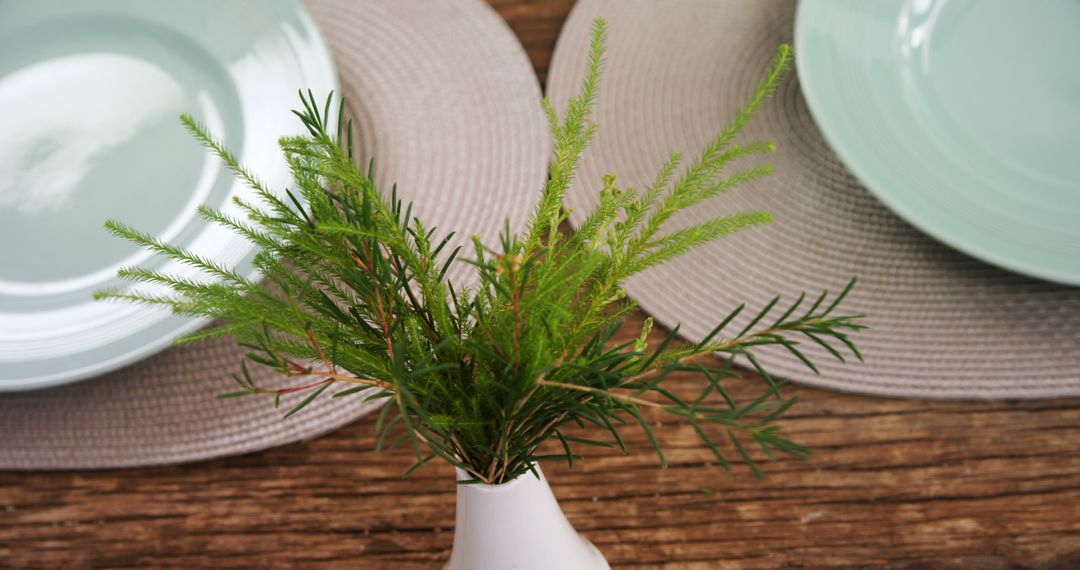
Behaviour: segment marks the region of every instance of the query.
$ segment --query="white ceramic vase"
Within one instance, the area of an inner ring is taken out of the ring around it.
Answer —
[[[560,508],[538,465],[539,479],[529,472],[501,485],[457,485],[456,526],[452,554],[444,570],[609,570],[610,566],[596,547],[575,531]],[[468,475],[458,469],[458,480],[471,479]]]

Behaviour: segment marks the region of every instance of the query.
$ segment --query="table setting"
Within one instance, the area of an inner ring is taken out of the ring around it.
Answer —
[[[0,5],[0,142],[8,175],[0,196],[0,567],[721,568],[1071,568],[1080,560],[1080,188],[1080,76],[1066,62],[1079,43],[1080,4],[1058,0],[1025,9],[1004,0],[775,1],[693,0],[673,4],[643,0],[267,1],[171,4],[51,1]]]
[[[434,220],[494,239],[505,214],[521,223],[530,205],[507,198],[499,200],[510,208],[450,209],[447,200],[473,200],[459,190],[470,187],[490,200],[519,187],[538,187],[544,173],[543,120],[534,102],[540,91],[509,31],[495,26],[503,47],[493,47],[485,36],[483,52],[459,36],[475,36],[471,27],[498,24],[483,5],[450,6],[447,13],[430,12],[420,5],[383,10],[340,3],[311,4],[310,15],[292,1],[269,6],[235,5],[236,13],[221,15],[236,21],[255,11],[266,21],[252,22],[253,34],[271,34],[270,38],[244,40],[254,45],[267,44],[266,54],[240,52],[217,64],[244,68],[247,58],[271,58],[264,66],[294,65],[294,73],[321,74],[317,79],[283,78],[275,100],[259,100],[260,85],[251,85],[254,108],[243,108],[243,115],[269,133],[243,123],[223,130],[251,153],[240,157],[257,169],[262,161],[276,165],[275,139],[300,127],[289,110],[300,87],[326,92],[340,88],[347,94],[362,87],[365,96],[348,100],[358,124],[356,145],[378,156],[382,180],[430,192],[430,198],[415,194],[418,209]],[[78,305],[39,306],[51,299],[5,298],[5,303],[33,308],[33,312],[5,313],[3,381],[6,394],[2,403],[5,433],[12,435],[0,461],[1,468],[98,468],[172,463],[246,452],[323,435],[370,411],[372,406],[354,402],[323,408],[320,413],[283,423],[275,410],[245,400],[212,402],[213,395],[228,388],[220,382],[234,372],[245,351],[234,342],[220,340],[163,351],[176,335],[208,324],[122,305],[93,302],[89,295],[107,284],[99,277],[79,289]],[[394,43],[395,29],[420,27],[424,21],[436,28],[447,20],[461,23],[421,42],[410,42],[408,49]],[[79,227],[94,244],[120,242],[102,229],[105,221],[125,214],[115,209]],[[184,152],[204,159],[201,149],[179,127],[178,114],[195,109],[177,108],[166,119]],[[219,246],[233,257],[217,255],[224,263],[251,257],[245,243],[227,235],[202,237],[206,241],[233,239]],[[156,356],[104,376],[54,389],[28,390],[73,382],[89,375],[115,369],[156,352]],[[66,310],[82,330],[68,333],[74,325],[67,322],[41,324],[46,315]],[[91,318],[79,312],[87,304],[117,332],[107,333],[105,325],[80,327]],[[307,44],[290,46],[290,35],[276,31],[288,25],[310,36]],[[242,192],[227,173],[219,172],[218,193]],[[377,31],[360,38],[351,32],[360,17]],[[521,145],[498,142],[511,131],[531,140]],[[320,34],[342,44],[333,60]],[[127,259],[100,259],[114,267],[103,276],[108,280]],[[156,172],[141,173],[143,183],[158,184]],[[5,240],[16,239],[22,227],[8,227]],[[179,206],[175,213],[191,217],[195,206]],[[188,219],[189,224],[208,232],[217,228]],[[42,331],[17,328],[32,320]],[[190,190],[182,185],[169,191],[184,196]],[[80,360],[91,362],[85,372],[75,366]],[[424,169],[405,169],[401,164],[424,164]],[[56,346],[70,347],[68,351],[48,354]],[[279,122],[271,125],[261,118],[264,113]],[[231,195],[221,195],[217,203],[227,203]],[[272,148],[252,148],[256,141]],[[479,56],[486,64],[473,67]]]

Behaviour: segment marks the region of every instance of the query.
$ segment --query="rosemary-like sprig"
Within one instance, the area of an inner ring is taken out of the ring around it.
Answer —
[[[778,298],[759,311],[740,331],[728,331],[744,307],[735,308],[701,343],[682,343],[673,329],[654,349],[645,343],[652,323],[648,319],[636,342],[613,343],[613,335],[636,306],[619,287],[620,281],[720,237],[771,221],[767,212],[743,212],[667,233],[664,225],[675,213],[770,172],[767,164],[724,174],[736,159],[773,150],[768,142],[735,143],[735,139],[790,66],[792,49],[781,45],[770,68],[735,119],[679,175],[680,155],[673,154],[648,189],[619,188],[614,176],[604,177],[599,204],[573,235],[559,232],[568,214],[562,203],[584,151],[597,128],[591,119],[604,60],[605,22],[595,22],[586,79],[561,116],[544,100],[555,141],[549,176],[527,230],[517,234],[507,228],[494,248],[474,237],[470,256],[448,248],[453,234],[441,234],[415,217],[393,188],[386,197],[354,162],[350,121],[330,125],[332,94],[321,107],[309,91],[297,115],[309,133],[280,140],[296,183],[282,195],[264,187],[195,119],[182,117],[189,130],[257,193],[258,201],[235,200],[247,219],[236,219],[208,206],[199,209],[200,216],[248,238],[258,249],[253,265],[272,287],[265,287],[227,268],[115,221],[106,226],[117,235],[205,272],[212,280],[186,278],[138,267],[121,269],[122,278],[168,286],[171,295],[143,295],[128,289],[98,292],[97,298],[166,305],[178,314],[222,319],[226,325],[188,335],[182,343],[230,333],[249,349],[246,361],[273,368],[284,376],[280,387],[257,386],[245,361],[235,379],[239,389],[221,397],[267,395],[279,405],[284,395],[301,394],[286,416],[300,411],[324,394],[386,400],[376,423],[379,448],[410,444],[416,455],[415,469],[438,457],[471,474],[472,482],[501,483],[528,472],[536,462],[558,458],[573,463],[581,445],[623,446],[620,428],[637,423],[665,460],[642,409],[653,408],[687,420],[723,466],[730,466],[729,447],[757,474],[761,473],[746,445],[801,458],[809,451],[783,434],[776,421],[797,399],[786,397],[754,356],[755,347],[778,344],[815,371],[799,340],[808,340],[842,361],[844,351],[861,358],[848,334],[864,328],[855,317],[835,313],[854,281],[832,299],[824,293],[804,309],[804,297],[780,311]],[[768,382],[759,397],[740,404],[724,388],[736,357],[744,357]],[[702,389],[694,398],[683,398],[664,387],[675,371],[700,375]],[[479,284],[468,290],[447,280],[448,267],[459,261],[474,265]],[[611,441],[594,441],[574,434],[583,426],[600,426]],[[537,448],[552,438],[561,443],[563,453],[543,456]]]

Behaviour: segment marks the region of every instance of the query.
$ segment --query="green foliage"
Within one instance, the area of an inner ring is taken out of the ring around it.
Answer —
[[[507,229],[494,247],[474,238],[471,252],[450,251],[451,236],[424,225],[394,191],[381,195],[370,173],[355,167],[348,123],[330,127],[330,97],[321,108],[309,92],[297,114],[309,133],[279,142],[296,181],[283,197],[263,187],[205,128],[187,116],[183,120],[191,132],[255,190],[259,202],[236,200],[247,219],[235,219],[209,207],[199,208],[201,217],[241,234],[259,247],[253,263],[269,286],[262,286],[231,270],[114,221],[106,226],[117,235],[205,272],[212,279],[192,280],[138,267],[121,270],[123,278],[169,286],[170,296],[149,296],[122,290],[100,292],[97,297],[167,305],[177,313],[224,320],[225,326],[192,334],[182,342],[231,333],[249,350],[246,361],[273,368],[284,376],[285,387],[257,386],[244,363],[235,378],[239,389],[221,397],[267,395],[278,405],[286,395],[300,394],[286,415],[292,415],[326,394],[387,400],[377,420],[378,447],[412,446],[419,466],[439,457],[470,473],[476,482],[499,483],[528,472],[535,462],[557,458],[573,463],[582,445],[623,446],[620,430],[633,423],[643,428],[664,460],[643,409],[652,408],[686,419],[725,467],[732,452],[758,473],[747,446],[803,458],[808,449],[787,439],[775,422],[796,400],[785,397],[751,352],[758,346],[780,345],[814,369],[797,340],[809,340],[842,361],[844,350],[860,356],[847,335],[862,328],[855,317],[834,314],[849,288],[830,300],[825,293],[803,310],[804,297],[781,312],[775,299],[738,332],[728,330],[743,307],[736,308],[702,343],[679,342],[673,330],[654,348],[647,343],[651,319],[635,342],[615,343],[612,338],[634,306],[619,287],[620,281],[722,236],[771,221],[765,212],[744,212],[665,234],[664,225],[674,214],[771,171],[761,166],[723,175],[735,159],[772,150],[771,143],[738,144],[733,141],[790,67],[791,48],[782,45],[769,71],[735,119],[677,179],[680,155],[672,155],[649,188],[619,188],[614,176],[604,177],[599,205],[573,235],[558,230],[567,217],[562,201],[596,126],[590,119],[603,65],[604,21],[596,22],[586,80],[561,117],[544,101],[555,139],[550,174],[528,228],[521,234]],[[769,381],[758,398],[740,404],[724,388],[736,357],[743,357]],[[702,380],[700,394],[688,399],[667,390],[664,382],[675,372],[697,374]],[[445,278],[449,265],[460,262],[475,265],[478,286],[459,289]],[[594,441],[574,434],[583,426],[598,426],[610,435],[610,441]],[[539,446],[552,438],[561,444],[562,454],[541,455]]]

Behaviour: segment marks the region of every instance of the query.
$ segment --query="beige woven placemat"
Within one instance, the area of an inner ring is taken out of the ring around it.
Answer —
[[[483,0],[405,0],[385,1],[313,0],[307,3],[333,50],[343,89],[357,123],[361,155],[377,157],[377,176],[385,188],[396,179],[401,195],[415,201],[415,211],[430,224],[459,231],[462,240],[477,233],[492,243],[507,216],[513,227],[523,226],[546,173],[548,149],[546,123],[539,109],[540,90],[530,63],[513,33]],[[0,395],[0,469],[106,468],[183,462],[248,452],[314,437],[335,429],[371,411],[359,398],[325,399],[287,420],[264,397],[215,401],[215,394],[231,389],[229,374],[237,370],[243,353],[230,338],[173,349],[115,373],[50,390]],[[264,384],[274,384],[273,372],[251,369]]]
[[[777,292],[793,301],[799,292],[841,288],[853,274],[861,279],[845,310],[865,314],[872,329],[859,337],[866,364],[836,365],[815,347],[822,374],[816,377],[783,351],[763,353],[762,362],[778,375],[816,386],[877,395],[931,398],[1044,398],[1080,395],[1080,290],[1014,275],[969,258],[923,236],[884,208],[841,166],[816,129],[802,97],[793,75],[753,123],[745,139],[772,139],[778,142],[774,176],[718,198],[674,221],[682,225],[738,210],[765,209],[775,213],[776,223],[725,239],[627,282],[627,292],[663,325],[681,323],[684,336],[698,340],[742,300],[760,308]],[[548,93],[558,105],[574,92],[583,74],[591,21],[598,16],[609,19],[609,52],[598,105],[599,136],[587,155],[569,201],[575,224],[596,203],[602,173],[618,172],[621,185],[642,187],[651,182],[670,150],[680,150],[688,160],[727,122],[764,71],[778,44],[792,39],[795,2],[788,0],[685,0],[675,3],[646,0],[580,0],[561,34],[549,76]]]

